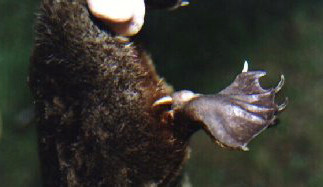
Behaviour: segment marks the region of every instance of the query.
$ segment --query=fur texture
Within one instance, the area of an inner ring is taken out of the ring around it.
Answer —
[[[122,41],[90,15],[85,0],[43,0],[37,18],[36,27],[35,46],[31,61],[29,83],[35,99],[39,134],[39,144],[44,186],[172,186],[176,184],[182,165],[187,155],[187,141],[190,133],[179,128],[173,124],[165,124],[160,120],[163,109],[159,111],[152,111],[151,106],[155,100],[172,93],[172,89],[158,76],[150,59],[140,47]]]

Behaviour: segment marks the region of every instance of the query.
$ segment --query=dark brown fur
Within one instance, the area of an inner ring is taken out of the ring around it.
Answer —
[[[188,134],[175,130],[173,124],[161,124],[159,113],[151,111],[151,105],[157,99],[163,96],[171,94],[172,90],[156,73],[149,57],[137,45],[128,45],[122,42],[92,18],[84,0],[43,0],[39,13],[37,17],[35,46],[31,62],[30,75],[30,86],[35,98],[39,133],[39,144],[44,186],[170,186],[174,184],[187,154],[187,144]]]

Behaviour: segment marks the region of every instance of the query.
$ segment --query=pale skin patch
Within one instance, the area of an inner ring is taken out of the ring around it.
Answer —
[[[132,36],[138,33],[141,29],[144,23],[145,11],[145,5],[144,0],[87,0],[88,5],[91,12],[95,17],[101,20],[106,23],[110,28],[113,31],[119,35],[124,36]]]

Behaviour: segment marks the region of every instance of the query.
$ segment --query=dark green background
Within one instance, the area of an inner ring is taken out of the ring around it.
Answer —
[[[241,70],[244,60],[249,60],[250,69],[263,69],[269,73],[262,81],[265,87],[273,86],[278,82],[281,74],[285,75],[287,83],[277,100],[282,101],[284,96],[288,96],[290,102],[288,108],[281,116],[279,126],[267,130],[253,141],[249,146],[250,152],[240,152],[221,149],[213,144],[203,131],[193,136],[191,143],[192,147],[191,158],[185,168],[194,186],[323,186],[323,123],[323,112],[323,1],[315,0],[210,0],[195,0],[189,6],[173,12],[156,11],[148,13],[144,29],[138,37],[154,59],[158,72],[177,89],[189,89],[202,93],[214,93],[228,85]],[[39,166],[37,152],[35,126],[32,120],[32,100],[26,83],[29,59],[32,47],[34,14],[39,2],[35,0],[16,1],[1,0],[0,5],[0,108],[2,119],[2,135],[0,141],[0,186],[9,187],[40,186]]]

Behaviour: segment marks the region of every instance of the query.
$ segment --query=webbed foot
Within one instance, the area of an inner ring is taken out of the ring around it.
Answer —
[[[283,103],[279,105],[275,102],[275,94],[279,92],[283,86],[285,80],[283,75],[281,76],[281,80],[275,88],[265,89],[260,86],[259,79],[267,73],[263,71],[252,71],[248,72],[248,68],[246,64],[242,72],[238,75],[232,84],[217,94],[213,95],[205,95],[195,94],[189,91],[182,91],[176,92],[171,96],[166,97],[156,101],[155,106],[166,104],[171,106],[174,119],[179,112],[191,121],[200,124],[213,140],[222,146],[244,150],[248,150],[247,145],[250,141],[269,126],[273,125],[275,122],[278,114],[286,108],[287,104],[287,100]]]

